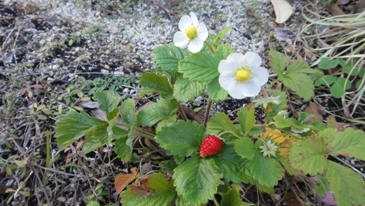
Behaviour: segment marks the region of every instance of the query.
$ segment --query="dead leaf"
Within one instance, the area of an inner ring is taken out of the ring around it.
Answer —
[[[346,14],[341,10],[341,8],[336,5],[334,5],[328,4],[327,6],[327,10],[334,16]]]
[[[279,24],[283,23],[291,16],[294,11],[292,7],[287,1],[283,0],[271,0],[271,2],[274,8],[274,13],[275,11],[276,18],[275,22]]]
[[[2,194],[9,193],[7,192],[12,191],[11,187],[7,186],[8,185],[2,184],[0,182],[0,196]]]
[[[117,194],[120,194],[123,189],[127,187],[127,185],[131,183],[134,179],[135,180],[138,174],[136,168],[131,168],[131,174],[121,174],[117,175],[114,182],[114,186]]]
[[[318,195],[317,196],[317,200],[320,202],[324,203],[325,205],[332,206],[336,206],[337,204],[336,200],[335,200],[333,192],[329,191],[328,193],[327,191],[324,197],[322,197]]]
[[[151,196],[153,194],[154,190],[145,186],[146,185],[128,185],[127,188],[127,190],[131,191],[133,194],[141,196]]]
[[[311,123],[316,121],[321,122],[323,122],[323,116],[320,114],[323,110],[320,108],[319,108],[317,104],[312,101],[309,101],[309,105],[308,106],[304,111],[309,114],[313,114],[314,116],[314,117],[310,119],[305,123]]]
[[[287,203],[286,204],[286,205],[290,205],[303,206],[305,205],[293,191],[294,190],[289,190],[291,191],[288,191],[284,198],[283,202]]]

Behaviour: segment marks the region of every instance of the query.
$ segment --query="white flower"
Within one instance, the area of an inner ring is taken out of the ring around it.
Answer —
[[[261,90],[261,86],[265,84],[268,80],[269,72],[264,68],[260,66],[262,62],[261,58],[258,54],[251,52],[247,52],[245,55],[237,53],[230,54],[226,60],[221,60],[219,64],[218,69],[220,74],[219,79],[220,86],[227,91],[233,98],[238,99],[242,99],[246,97],[253,97],[258,95]]]
[[[275,155],[278,148],[278,145],[277,147],[273,141],[272,143],[270,139],[269,141],[265,142],[267,143],[259,147],[261,149],[261,153],[262,152],[264,157],[267,156],[270,158],[271,156],[275,156],[273,157],[277,156]]]
[[[208,32],[207,28],[204,23],[199,23],[199,22],[196,16],[193,12],[190,12],[190,16],[184,15],[180,20],[178,25],[180,31],[176,32],[174,36],[173,42],[176,47],[184,48],[188,47],[188,50],[192,52],[192,53],[196,53],[200,51],[203,47],[204,43],[208,36]]]

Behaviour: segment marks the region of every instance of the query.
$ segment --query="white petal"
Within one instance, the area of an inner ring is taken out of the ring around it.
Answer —
[[[179,22],[178,26],[180,31],[184,32],[184,31],[188,26],[192,24],[192,21],[190,17],[186,15],[182,16]]]
[[[239,86],[236,86],[232,88],[233,89],[228,90],[229,95],[235,99],[242,99],[246,97],[244,93],[243,94]]]
[[[239,53],[233,53],[228,56],[226,61],[230,62],[233,66],[234,64],[235,69],[237,69],[243,66],[244,66],[246,65],[241,65],[240,62],[243,58],[244,60],[244,55]]]
[[[239,87],[240,91],[247,97],[253,97],[258,95],[261,90],[261,86],[258,85],[251,81],[252,82],[244,83],[246,84],[241,84]]]
[[[207,28],[204,23],[200,23],[198,27],[198,37],[201,41],[205,41],[207,38],[209,34]]]
[[[261,86],[267,83],[269,75],[268,70],[262,67],[255,67],[257,68],[252,68],[252,72],[253,78],[251,81],[252,81],[257,85]]]
[[[190,12],[191,21],[194,26],[198,27],[199,23],[199,22],[196,15],[194,14],[196,13]]]
[[[173,41],[175,46],[178,47],[182,48],[186,48],[189,42],[189,40],[187,36],[182,32],[179,31],[174,34],[174,36]]]
[[[188,46],[188,50],[192,52],[192,53],[196,53],[200,51],[203,47],[204,46],[204,42],[197,38],[194,39],[190,42]]]
[[[227,90],[227,91],[236,86],[235,82],[233,78],[228,76],[224,76],[220,75],[218,80],[220,85],[223,89]]]
[[[221,75],[225,76],[229,76],[233,77],[235,72],[237,68],[235,65],[226,60],[221,60],[218,66],[218,70],[220,74]]]
[[[262,62],[262,60],[260,56],[256,53],[252,52],[247,52],[245,55],[245,61],[247,62],[248,66],[253,68],[260,67]]]

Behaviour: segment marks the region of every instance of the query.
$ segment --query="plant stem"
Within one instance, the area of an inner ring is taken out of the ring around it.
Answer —
[[[208,102],[205,113],[204,120],[204,125],[205,127],[208,120],[209,116],[212,103],[212,100],[209,99]]]
[[[204,43],[208,46],[212,53],[213,55],[214,53],[214,49],[213,48],[210,44],[205,41]]]
[[[186,121],[187,119],[187,117],[183,109],[181,104],[179,102],[179,111],[182,117],[182,119]]]
[[[115,125],[122,129],[126,130],[130,129],[133,130],[134,134],[147,138],[151,140],[154,140],[155,134],[145,130],[139,127],[134,126],[130,126],[126,124],[120,123],[116,123]]]
[[[133,132],[138,135],[146,138],[152,140],[154,140],[155,134],[154,134],[143,129],[139,127],[133,127]]]

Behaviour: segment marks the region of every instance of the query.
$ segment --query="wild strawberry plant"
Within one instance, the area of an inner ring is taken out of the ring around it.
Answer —
[[[256,186],[261,192],[272,193],[286,174],[294,176],[306,175],[317,176],[319,181],[313,191],[320,195],[324,195],[326,191],[333,191],[338,205],[358,205],[365,202],[365,184],[361,175],[337,161],[333,161],[340,154],[346,154],[365,161],[365,135],[363,131],[350,129],[338,133],[336,122],[330,119],[326,125],[321,122],[306,123],[313,116],[303,112],[297,112],[297,118],[287,116],[286,107],[290,90],[306,100],[314,95],[313,81],[310,76],[319,72],[310,68],[306,62],[299,60],[290,61],[289,57],[273,50],[269,51],[270,61],[269,66],[276,71],[278,79],[266,86],[269,77],[267,69],[261,66],[261,57],[252,51],[245,54],[236,53],[229,45],[220,42],[231,28],[229,27],[218,34],[209,36],[205,24],[199,23],[194,13],[180,19],[179,26],[180,31],[174,35],[174,42],[156,48],[152,53],[152,57],[156,64],[156,71],[144,73],[140,76],[141,94],[158,94],[158,101],[145,105],[137,110],[135,100],[131,99],[123,100],[116,92],[96,92],[93,98],[99,105],[97,117],[72,109],[60,117],[56,124],[56,139],[60,148],[65,149],[84,136],[83,152],[88,153],[105,145],[112,146],[119,158],[124,162],[131,161],[134,151],[135,138],[146,138],[159,144],[170,158],[161,165],[164,171],[148,175],[140,175],[134,167],[130,174],[119,174],[115,181],[116,191],[121,194],[122,205],[200,205],[212,200],[217,205],[244,205],[238,186],[244,184]],[[252,103],[239,109],[237,121],[233,121],[224,113],[216,113],[210,117],[210,108],[213,102],[226,100],[229,95],[234,98],[257,97]],[[202,122],[187,117],[183,104],[199,96],[206,96],[208,100],[205,110],[205,116]],[[266,113],[265,123],[257,122],[254,113],[255,107],[261,107]],[[275,81],[284,84],[283,91],[274,90]],[[221,196],[218,203],[217,195]]]

